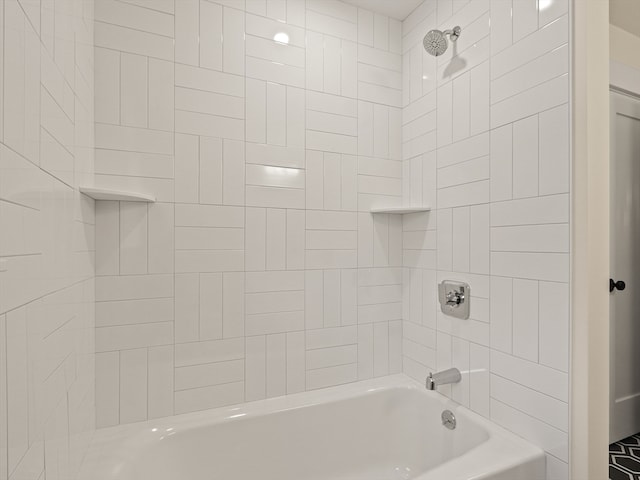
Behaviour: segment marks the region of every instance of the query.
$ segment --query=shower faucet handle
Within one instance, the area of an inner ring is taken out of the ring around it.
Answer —
[[[461,319],[468,319],[470,311],[470,289],[469,285],[463,282],[444,280],[438,286],[438,294],[441,310],[445,314]]]
[[[460,291],[452,290],[446,294],[446,304],[452,306],[457,306],[461,304],[464,300],[464,293]]]

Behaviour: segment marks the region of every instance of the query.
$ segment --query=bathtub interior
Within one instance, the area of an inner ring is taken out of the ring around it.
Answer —
[[[442,424],[440,416],[445,404],[437,395],[430,396],[409,387],[369,392],[363,396],[284,410],[268,415],[245,415],[210,424],[158,429],[150,434],[155,437],[139,454],[124,463],[119,477],[128,480],[159,480],[183,478],[215,480],[222,479],[247,480],[251,479],[272,480],[380,479],[411,479],[451,459],[460,456],[489,439],[489,432],[462,414],[455,430],[448,430]]]

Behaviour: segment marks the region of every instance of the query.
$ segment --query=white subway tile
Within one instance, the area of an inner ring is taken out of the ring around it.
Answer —
[[[246,56],[246,73],[247,77],[303,88],[305,85],[305,70],[299,67],[276,63],[261,58]]]
[[[95,122],[118,124],[120,119],[120,53],[116,51],[104,48],[94,48],[95,62],[95,90],[101,93],[95,96]]]
[[[493,274],[500,276],[507,276],[528,279],[553,281],[558,282],[567,282],[569,278],[569,254],[565,253],[534,253],[512,252],[492,252],[491,257],[491,270]]]
[[[490,251],[491,247],[490,232],[490,209],[489,205],[478,205],[470,208],[470,271],[474,273],[487,274],[490,272]]]
[[[153,347],[148,349],[148,388],[147,392],[148,404],[148,419],[164,417],[173,414],[174,398],[174,354],[172,346],[163,346],[161,347]]]
[[[280,208],[293,208],[300,209],[304,208],[305,200],[305,194],[304,189],[296,188],[286,188],[263,186],[255,186],[251,185],[246,187],[246,202],[247,206],[254,206]]]
[[[358,379],[357,364],[356,363],[312,370],[307,370],[306,379],[307,390],[311,390],[333,386],[356,381]]]
[[[147,419],[147,374],[148,370],[147,359],[147,348],[142,348],[133,350],[125,350],[120,352],[119,374],[120,422],[125,423],[131,423]]]
[[[244,360],[233,360],[182,367],[175,368],[175,392],[199,388],[237,382],[242,382],[244,379]]]
[[[133,274],[143,274],[148,272],[148,216],[146,203],[126,202],[121,202],[120,207],[119,249],[120,259],[120,274],[124,275]]]
[[[289,45],[300,47],[305,47],[305,30],[292,25],[290,21],[286,23],[256,15],[250,14],[246,14],[246,30],[247,34],[261,37],[268,40],[273,40],[275,35],[279,33],[285,33],[289,38]],[[300,3],[297,0],[293,2],[287,2],[289,6]]]
[[[490,62],[485,62],[470,71],[470,135],[475,135],[487,131],[490,127],[490,101],[491,97],[490,86]]]
[[[453,256],[452,271],[469,272],[470,250],[470,211],[468,207],[462,207],[453,209],[453,231],[452,244]]]
[[[568,101],[569,95],[568,74],[564,74],[530,89],[499,102],[492,105],[491,110],[491,122],[492,128],[498,127],[511,122],[528,117],[536,113],[555,107]]]
[[[242,403],[245,399],[243,382],[236,382],[227,384],[219,385],[197,389],[181,391],[175,393],[175,413],[179,414],[209,409],[229,405]]]
[[[472,343],[469,344],[470,363],[470,377],[469,381],[470,385],[470,408],[480,414],[486,417],[490,417],[490,398],[491,394],[490,379],[490,352],[489,348]]]
[[[0,352],[0,433],[0,461],[0,479],[7,480],[8,460],[8,443],[7,430],[8,426],[7,409],[7,353],[6,344],[6,315],[0,315],[0,344],[3,348]]]
[[[569,224],[544,224],[542,225],[510,226],[506,227],[496,227],[491,229],[491,247],[492,251],[547,252],[553,252],[557,253],[564,252],[569,253]]]
[[[148,56],[164,60],[173,61],[174,42],[173,38],[106,23],[97,21],[94,25],[94,40],[96,46],[118,50],[125,52]]]
[[[299,392],[305,390],[306,370],[305,361],[305,338],[303,332],[291,332],[286,334],[286,346],[287,394]]]
[[[539,195],[548,195],[568,192],[570,183],[569,176],[569,141],[570,137],[569,130],[569,114],[567,105],[563,105],[539,114]],[[555,3],[567,3],[559,1]]]
[[[171,62],[149,58],[148,63],[149,72],[148,75],[149,82],[148,89],[149,102],[148,119],[149,128],[160,130],[172,130],[174,119],[173,84],[174,76],[174,66]]]
[[[509,353],[513,352],[513,279],[491,276],[491,296],[490,300],[491,322],[491,348]]]
[[[491,188],[491,201],[494,202],[505,200],[509,200],[513,198],[513,147],[512,124],[509,124],[491,131],[491,164],[490,168]]]
[[[513,0],[512,14],[513,18],[513,41],[515,42],[537,30],[538,26],[538,2],[534,0]]]
[[[549,480],[569,480],[569,466],[567,462],[562,461],[558,459],[552,455],[546,454],[546,475]]]
[[[175,87],[175,105],[176,109],[213,115],[238,119],[244,118],[244,114],[245,106],[242,98],[229,95],[181,87]]]
[[[200,66],[217,70],[222,70],[223,56],[223,47],[222,43],[223,35],[223,7],[214,3],[204,2],[200,2],[199,17],[199,64]]]
[[[222,35],[224,40],[222,45],[223,55],[223,67],[225,72],[234,73],[240,75],[245,74],[245,62],[243,61],[245,49],[245,36],[244,32],[245,24],[245,16],[244,12],[231,8],[224,7],[224,18]]]
[[[119,407],[120,403],[119,394],[119,386],[120,382],[119,377],[120,370],[119,363],[119,352],[115,351],[114,352],[96,353],[96,425],[98,428],[116,425],[120,423],[120,416]]]
[[[286,336],[283,332],[282,334],[266,335],[266,393],[267,397],[283,396],[286,392]]]
[[[513,36],[512,19],[512,4],[513,0],[491,0],[490,12],[491,14],[491,49],[494,56],[499,52],[512,45]]]
[[[186,0],[177,3],[175,14],[175,61],[182,64],[199,65],[199,4],[199,0]]]
[[[182,87],[212,92],[240,97],[244,97],[244,82],[240,76],[219,72],[213,70],[175,63],[175,85]]]
[[[22,308],[6,314],[6,360],[7,402],[7,414],[8,422],[7,433],[8,465],[9,471],[13,471],[29,448],[29,413],[28,409],[29,401],[27,321],[26,308]]]
[[[165,36],[172,37],[174,33],[174,22],[172,16],[165,12],[156,11],[126,2],[120,2],[112,0],[107,0],[96,3],[94,15],[96,20],[111,24],[123,26],[138,30]]]
[[[469,342],[459,338],[456,336],[452,336],[452,362],[461,372],[462,378],[460,382],[451,386],[451,391],[453,400],[469,408],[470,396],[470,365]]]
[[[539,332],[538,313],[539,298],[537,281],[514,279],[513,282],[513,354],[519,357],[524,358],[533,362],[538,362],[538,336]]]
[[[513,124],[513,198],[520,198],[533,197],[538,195],[538,174],[539,170],[538,161],[538,119],[535,115],[519,121]]]
[[[568,461],[568,434],[554,427],[540,421],[505,404],[496,400],[492,400],[491,407],[491,419],[500,425],[511,430],[531,442],[540,446],[547,451],[560,459],[564,461]]]
[[[120,252],[120,236],[119,232],[120,224],[120,211],[118,202],[100,202],[95,205],[96,211],[96,275],[118,275],[120,266],[119,264]]]
[[[241,359],[245,357],[245,343],[243,338],[235,338],[231,339],[198,342],[175,344],[175,366],[177,367],[204,364]]]
[[[486,180],[490,178],[490,161],[489,157],[480,157],[475,159],[459,163],[438,169],[437,176],[438,188],[441,189],[457,185],[461,185],[482,180]]]
[[[491,226],[494,227],[500,226],[525,225],[567,223],[569,220],[569,199],[568,195],[554,195],[534,198],[492,203],[491,208]]]
[[[569,286],[564,283],[558,283],[540,282],[539,291],[540,298],[539,311],[540,332],[539,345],[539,359],[540,363],[568,373],[569,363]]]
[[[357,345],[348,345],[344,346],[341,346],[310,350],[306,351],[306,367],[307,371],[349,364],[358,362],[357,361],[358,350]]]
[[[373,47],[374,41],[374,15],[371,11],[360,8],[358,10],[358,43],[366,45]]]
[[[490,383],[491,395],[495,399],[520,411],[536,418],[565,432],[568,432],[569,416],[569,411],[568,404],[566,403],[496,375],[491,375]]]
[[[125,126],[138,127],[148,127],[148,75],[149,67],[147,58],[143,56],[123,53],[120,57],[120,124]]]
[[[127,276],[105,276],[96,278],[96,301],[125,300],[148,298],[165,298],[173,296],[173,275],[129,275]]]
[[[500,77],[493,80],[491,84],[491,102],[495,103],[534,87],[544,82],[552,79],[567,72],[569,67],[568,45],[564,45],[535,59]]]
[[[505,378],[552,397],[564,402],[568,401],[568,375],[557,370],[493,350],[491,351],[491,363],[492,373]]]
[[[246,337],[245,342],[246,347],[245,388],[245,396],[247,401],[262,399],[266,396],[266,336],[256,336],[254,337]]]
[[[169,322],[103,327],[96,328],[96,352],[105,352],[119,350],[123,350],[172,344],[174,340],[173,328],[173,324]]]
[[[453,142],[456,142],[469,136],[470,130],[470,75],[467,73],[453,80],[453,94],[452,115],[455,120],[453,123]]]
[[[167,132],[121,126],[102,124],[96,124],[96,148],[101,148],[117,150],[126,150],[138,152],[173,155],[173,135]]]
[[[326,15],[310,10],[308,6],[306,17],[306,24],[308,29],[351,41],[357,41],[357,23],[352,23],[352,21],[344,20]]]

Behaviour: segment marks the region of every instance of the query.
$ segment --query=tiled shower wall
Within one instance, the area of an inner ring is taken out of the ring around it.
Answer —
[[[99,0],[96,4],[96,184],[153,193],[159,201],[153,204],[97,202],[96,269],[97,425],[113,425],[325,387],[402,371],[402,218],[368,213],[371,205],[400,205],[402,198],[402,30],[400,22],[332,0]]]
[[[434,209],[429,215],[405,215],[403,227],[404,269],[404,296],[403,353],[404,371],[421,381],[429,370],[455,366],[464,372],[461,384],[442,388],[443,393],[545,449],[547,456],[548,479],[566,479],[568,454],[569,267],[569,93],[568,2],[564,0],[437,0],[427,0],[403,22],[403,191],[406,202],[431,205]],[[471,285],[471,319],[460,320],[442,315],[436,301],[437,283],[445,279],[466,281]],[[446,29],[461,25],[462,37],[439,59],[426,55],[420,43],[425,32],[433,28]]]
[[[0,480],[73,479],[76,474],[95,426],[94,378],[94,201],[79,194],[78,186],[93,183],[93,81],[93,2],[89,0],[3,0],[0,6],[0,198]]]

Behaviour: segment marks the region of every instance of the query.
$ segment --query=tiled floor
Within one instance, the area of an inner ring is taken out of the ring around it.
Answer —
[[[609,456],[610,460],[609,471],[610,480],[640,480],[640,434],[637,434],[610,445]]]

